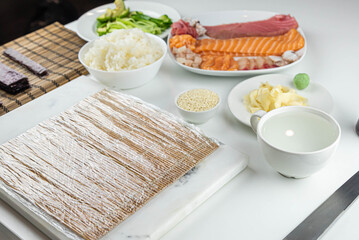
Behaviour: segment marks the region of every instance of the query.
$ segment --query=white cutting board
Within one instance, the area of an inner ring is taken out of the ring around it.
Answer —
[[[103,239],[119,240],[124,239],[150,240],[158,239],[171,229],[180,221],[247,166],[248,161],[248,157],[240,152],[235,150],[228,146],[223,145],[180,179],[160,193],[137,212],[107,234]],[[103,89],[103,85],[100,84],[87,77],[81,77],[65,85],[48,93],[5,115],[0,118],[0,144],[5,142],[50,117],[58,114],[88,96]],[[68,237],[19,203],[14,199],[0,190],[0,197],[23,215],[42,231],[53,239],[68,239]],[[19,124],[13,123],[18,120]]]

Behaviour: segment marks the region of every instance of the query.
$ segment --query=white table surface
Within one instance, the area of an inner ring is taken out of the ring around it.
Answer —
[[[173,101],[175,95],[184,90],[196,87],[207,87],[216,89],[224,102],[218,114],[208,122],[200,126],[208,136],[212,136],[250,156],[249,168],[241,173],[162,238],[164,240],[203,239],[207,240],[216,239],[282,239],[359,169],[359,138],[355,133],[354,128],[359,115],[359,78],[357,74],[359,50],[359,14],[359,1],[354,0],[344,1],[324,0],[314,1],[306,0],[298,1],[276,0],[269,1],[263,0],[250,1],[234,0],[210,0],[204,1],[182,0],[158,0],[158,1],[175,8],[184,16],[189,16],[204,12],[224,10],[264,10],[282,13],[289,13],[295,16],[306,35],[308,46],[307,55],[302,62],[282,73],[293,74],[305,72],[311,76],[311,80],[324,85],[332,94],[335,104],[332,114],[338,121],[342,129],[342,137],[337,151],[329,165],[317,174],[305,179],[296,180],[284,178],[271,169],[264,159],[252,130],[239,122],[232,116],[226,104],[227,95],[232,88],[245,78],[234,77],[228,78],[203,76],[188,72],[175,65],[167,56],[157,76],[149,83],[141,87],[126,92],[139,97],[164,109],[177,114]],[[357,199],[323,235],[321,239],[359,239],[359,202]],[[23,239],[47,239],[44,235],[14,211],[0,207],[0,221],[10,228]],[[71,29],[76,29],[76,22],[67,25]],[[14,118],[14,125],[8,128],[15,128],[19,120]],[[0,231],[0,239],[8,239]]]

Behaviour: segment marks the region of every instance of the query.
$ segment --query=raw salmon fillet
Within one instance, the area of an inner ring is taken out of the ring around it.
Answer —
[[[225,24],[213,26],[204,26],[207,31],[206,35],[212,38],[219,39],[225,39],[242,37],[261,36],[272,36],[281,35],[287,33],[291,29],[298,29],[298,24],[295,18],[289,15],[276,15],[266,20],[247,22],[239,23],[235,23]]]
[[[257,56],[282,55],[285,51],[289,50],[296,51],[304,47],[305,41],[302,35],[295,29],[292,29],[285,34],[279,36],[265,37],[248,37],[228,39],[205,39],[197,40],[195,48],[193,51],[196,53],[210,55],[223,55],[228,54],[234,56]]]
[[[192,50],[194,50],[196,42],[196,39],[192,36],[188,34],[183,34],[185,35],[176,35],[172,37],[169,39],[169,43],[170,49],[175,48],[173,47],[179,48],[185,46],[191,49]]]
[[[202,55],[202,62],[200,66],[201,69],[210,70],[219,70],[230,71],[239,70],[239,66],[238,62],[235,61],[233,57],[229,55],[219,56],[208,55],[204,55],[203,57]]]

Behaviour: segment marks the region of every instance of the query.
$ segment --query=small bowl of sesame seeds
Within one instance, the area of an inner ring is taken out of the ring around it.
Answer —
[[[221,100],[218,94],[208,89],[192,89],[179,93],[175,99],[175,103],[179,112],[185,121],[192,123],[199,124],[204,123],[214,116],[218,109],[220,104]]]

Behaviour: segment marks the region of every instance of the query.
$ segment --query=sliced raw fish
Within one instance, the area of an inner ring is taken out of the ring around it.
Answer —
[[[181,35],[186,34],[190,35],[195,38],[199,37],[198,36],[198,34],[196,30],[197,29],[192,26],[190,26],[189,22],[183,21],[181,18],[179,21],[172,24],[171,27],[172,28],[171,33],[172,36],[177,35]]]
[[[298,29],[298,24],[295,18],[289,15],[277,15],[265,20],[248,22],[227,24],[212,26],[204,26],[207,31],[206,35],[212,38],[219,39],[225,39],[242,37],[261,36],[274,36],[281,35],[287,33],[291,29]]]
[[[281,56],[285,52],[289,50],[296,51],[304,47],[305,41],[302,35],[295,29],[291,29],[290,31],[283,35],[271,37],[247,37],[228,39],[201,39],[196,41],[196,45],[193,51],[196,53],[206,54],[221,55],[229,54],[235,56],[265,56],[274,55]]]

